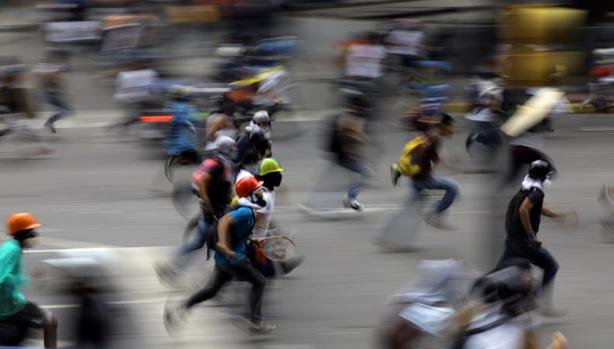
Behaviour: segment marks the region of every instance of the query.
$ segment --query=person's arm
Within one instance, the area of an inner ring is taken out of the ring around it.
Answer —
[[[556,212],[549,209],[545,207],[542,207],[542,209],[541,214],[547,217],[554,218],[561,218],[566,216],[566,214]]]
[[[230,248],[231,244],[230,237],[230,230],[234,223],[234,221],[229,213],[221,218],[218,223],[218,227],[217,231],[218,237],[218,241],[216,247],[218,251],[224,255],[229,259],[234,258],[235,252]]]

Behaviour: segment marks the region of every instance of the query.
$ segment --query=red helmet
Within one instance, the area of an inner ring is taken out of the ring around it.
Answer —
[[[235,185],[235,192],[238,197],[242,198],[247,196],[262,185],[263,181],[258,181],[255,177],[251,176],[245,177],[240,179]]]

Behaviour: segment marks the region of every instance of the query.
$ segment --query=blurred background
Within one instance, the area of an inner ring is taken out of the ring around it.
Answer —
[[[39,246],[23,254],[27,271],[44,270],[26,296],[58,316],[60,347],[75,345],[81,292],[61,286],[72,278],[59,260],[74,252],[104,266],[104,286],[92,286],[110,308],[107,339],[102,347],[125,348],[362,348],[376,347],[376,330],[384,321],[386,299],[417,275],[420,260],[454,258],[476,273],[492,270],[503,248],[505,210],[523,175],[509,177],[510,149],[519,138],[549,156],[558,170],[551,187],[546,189],[546,204],[556,210],[577,210],[579,221],[575,230],[544,219],[539,236],[561,265],[556,281],[556,301],[569,310],[563,319],[539,319],[538,333],[564,332],[570,347],[610,348],[614,285],[608,271],[614,260],[614,190],[607,190],[614,168],[612,85],[614,81],[614,2],[605,0],[563,1],[424,0],[147,0],[58,0],[54,1],[0,0],[0,67],[2,74],[0,137],[0,211],[5,216],[18,211],[33,212],[43,225]],[[208,119],[224,111],[240,135],[256,111],[266,110],[271,118],[272,155],[285,169],[283,183],[277,192],[275,223],[292,238],[306,261],[299,269],[267,286],[263,312],[279,327],[268,336],[250,336],[231,319],[244,308],[244,290],[240,283],[193,312],[190,322],[175,337],[166,333],[161,315],[168,297],[186,296],[205,282],[213,265],[200,252],[191,266],[172,286],[161,284],[152,267],[181,243],[187,223],[199,208],[188,187],[194,165],[171,164],[173,113],[167,105],[178,98],[192,106],[193,146],[201,153],[206,148]],[[440,170],[460,184],[460,195],[445,218],[456,230],[442,230],[424,223],[405,202],[411,191],[404,177],[396,187],[390,184],[389,168],[415,133],[411,121],[417,113],[452,115],[457,131],[440,149],[446,166]],[[368,103],[358,127],[362,138],[360,159],[369,175],[359,197],[361,212],[344,207],[344,195],[353,173],[329,156],[332,119],[346,108],[356,108],[355,93]],[[501,135],[501,144],[471,143],[477,114],[493,98],[498,117],[491,124],[495,129],[511,118],[530,97],[546,86],[564,92],[559,105],[517,136]],[[398,212],[407,212],[405,223],[396,228],[386,248],[373,242]]]

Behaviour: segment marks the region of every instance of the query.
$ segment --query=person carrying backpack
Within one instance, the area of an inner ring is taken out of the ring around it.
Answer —
[[[393,185],[397,184],[400,177],[405,176],[410,178],[414,193],[414,201],[419,193],[426,189],[446,191],[443,198],[436,203],[432,212],[427,215],[425,220],[433,226],[443,229],[450,229],[448,225],[443,221],[442,216],[447,209],[452,205],[460,189],[458,184],[450,178],[438,175],[433,170],[434,165],[441,162],[439,154],[442,138],[452,136],[454,132],[454,119],[450,116],[445,114],[436,118],[430,116],[427,120],[416,120],[416,128],[421,131],[418,136],[406,143],[396,164],[391,165],[391,177]]]
[[[215,140],[215,145],[207,157],[195,171],[192,175],[192,190],[199,200],[202,213],[198,225],[197,232],[193,238],[185,242],[175,253],[170,263],[155,266],[159,278],[171,283],[178,271],[183,269],[188,260],[188,255],[206,245],[209,232],[215,228],[218,219],[225,214],[232,197],[232,187],[235,175],[234,165],[230,159],[236,148],[235,141],[229,137],[220,136]]]
[[[214,297],[224,285],[234,278],[249,282],[252,286],[249,298],[250,315],[248,321],[250,331],[260,333],[270,332],[275,329],[274,325],[263,322],[261,311],[266,279],[259,271],[252,266],[248,257],[249,238],[260,213],[256,211],[251,207],[239,204],[237,208],[220,218],[215,236],[215,246],[208,246],[215,250],[215,266],[210,279],[206,286],[176,306],[167,303],[164,314],[164,320],[167,330],[173,330],[194,306]],[[253,203],[259,202],[262,183],[253,177],[246,177],[236,183],[235,190],[239,198],[246,198]]]

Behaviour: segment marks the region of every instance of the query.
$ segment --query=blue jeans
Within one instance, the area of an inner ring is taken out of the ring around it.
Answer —
[[[186,265],[189,259],[188,256],[194,252],[204,247],[207,241],[208,236],[210,233],[214,233],[217,226],[217,219],[214,217],[220,217],[224,214],[212,216],[201,214],[198,224],[196,233],[192,237],[190,240],[186,241],[178,248],[172,261],[173,266],[178,269],[180,269]]]
[[[369,168],[361,160],[353,159],[346,159],[339,164],[343,167],[349,170],[353,173],[347,194],[349,199],[356,199],[362,188],[365,184],[370,175]]]
[[[61,95],[55,94],[49,94],[45,97],[47,98],[47,103],[57,108],[57,112],[52,115],[46,122],[48,124],[53,124],[59,120],[72,112],[72,110],[68,104],[67,104],[65,99]]]
[[[440,190],[444,190],[445,193],[441,200],[436,203],[434,209],[435,214],[440,215],[452,205],[460,189],[459,185],[455,181],[450,178],[432,174],[430,177],[420,180],[412,180],[412,185],[415,192],[414,195],[414,199],[423,189]]]

